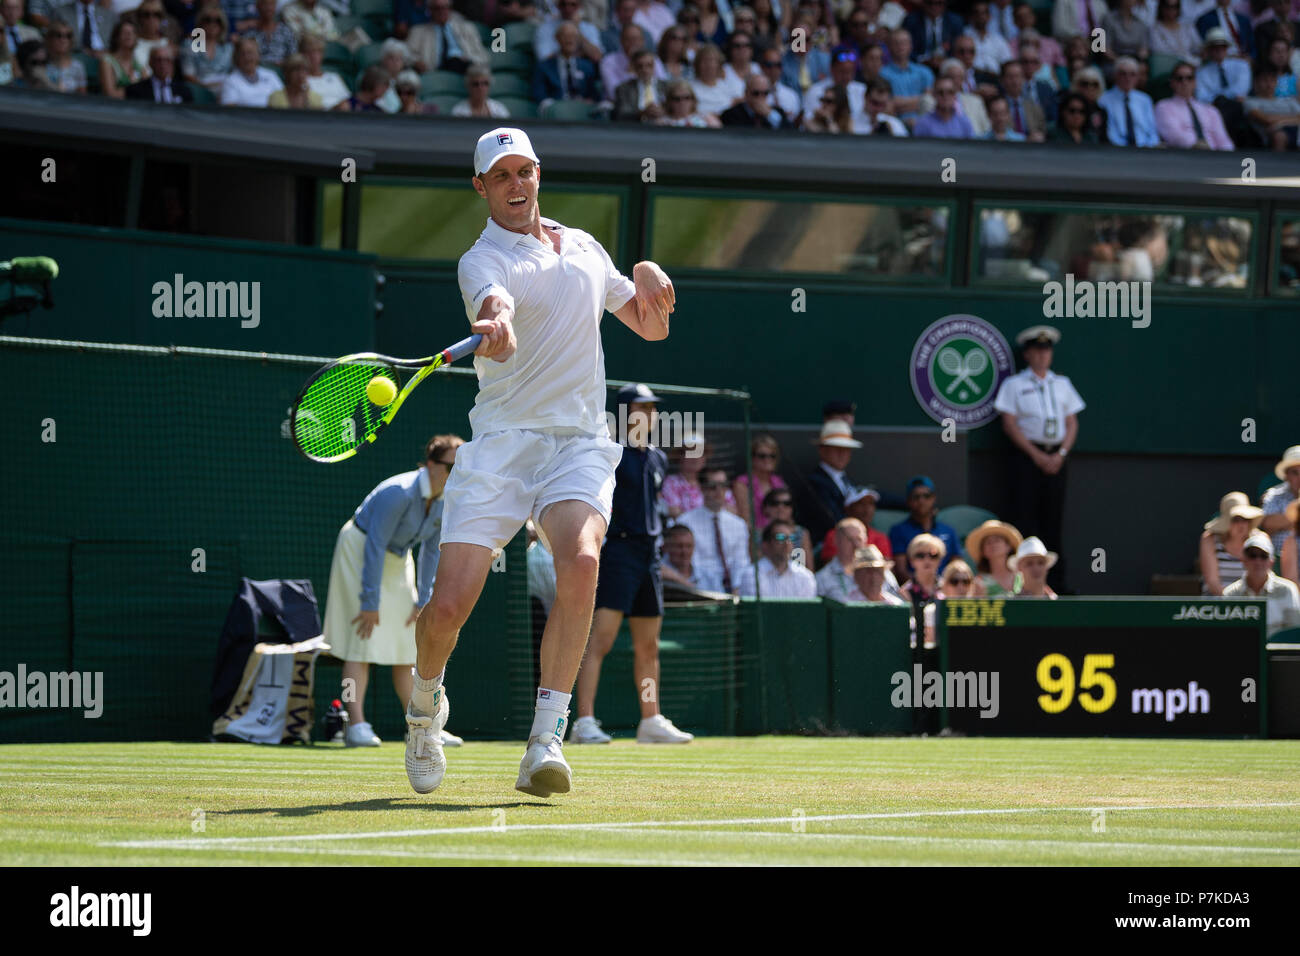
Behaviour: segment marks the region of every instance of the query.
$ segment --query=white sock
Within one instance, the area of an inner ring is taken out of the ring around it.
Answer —
[[[562,742],[568,725],[568,710],[571,700],[571,694],[564,693],[539,687],[536,700],[535,716],[529,735],[530,740],[537,737],[546,738],[552,734]]]
[[[442,687],[442,681],[445,674],[445,670],[436,677],[427,680],[420,677],[417,671],[413,668],[413,688],[408,708],[410,713],[417,716],[435,716],[441,703]]]

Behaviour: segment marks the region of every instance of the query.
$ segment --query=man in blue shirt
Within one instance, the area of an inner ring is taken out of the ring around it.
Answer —
[[[324,630],[332,654],[343,660],[344,700],[350,717],[345,741],[348,746],[378,746],[380,741],[365,718],[364,707],[370,663],[392,666],[393,687],[404,707],[410,696],[415,655],[415,620],[430,597],[438,565],[444,489],[462,439],[451,434],[435,436],[426,445],[424,467],[384,479],[367,496],[339,533],[331,566]],[[443,745],[459,745],[460,739],[444,732]],[[420,550],[417,569],[411,553],[418,544]]]
[[[1115,85],[1100,97],[1099,105],[1107,111],[1107,138],[1115,146],[1155,147],[1161,145],[1154,115],[1154,106],[1149,95],[1136,89],[1139,75],[1139,66],[1136,60],[1130,57],[1121,57],[1116,63],[1114,74]]]
[[[694,736],[679,730],[659,712],[659,663],[658,646],[663,614],[663,591],[658,542],[662,527],[659,504],[660,491],[667,471],[667,454],[649,442],[655,430],[657,396],[644,384],[630,384],[619,389],[618,404],[628,410],[617,418],[627,423],[622,458],[616,469],[612,514],[600,559],[592,631],[577,682],[577,720],[572,724],[571,743],[610,743],[611,737],[602,731],[593,711],[602,662],[615,642],[623,617],[627,617],[634,647],[634,676],[642,717],[636,735],[637,743],[688,743]]]
[[[1209,30],[1205,43],[1205,60],[1197,71],[1196,80],[1196,98],[1202,102],[1214,104],[1219,97],[1239,102],[1251,93],[1251,65],[1246,61],[1228,57],[1229,44],[1225,32],[1217,27]]]
[[[912,61],[913,38],[907,29],[897,29],[890,34],[889,43],[891,62],[882,68],[880,74],[890,85],[894,98],[895,115],[906,122],[914,121],[918,114],[922,95],[930,89],[934,82],[934,74],[928,67]]]
[[[959,537],[953,528],[936,520],[937,498],[934,482],[927,476],[921,475],[911,478],[907,486],[907,506],[910,513],[909,517],[891,527],[889,533],[890,545],[895,557],[895,575],[900,582],[908,580],[912,574],[907,558],[907,548],[910,541],[919,534],[928,533],[942,540],[947,551],[938,569],[940,575],[951,559],[964,557]]]

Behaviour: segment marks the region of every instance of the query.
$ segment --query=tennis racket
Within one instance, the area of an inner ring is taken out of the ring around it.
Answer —
[[[482,340],[482,334],[475,334],[430,357],[419,359],[400,359],[373,353],[359,353],[342,357],[322,367],[308,379],[290,411],[290,431],[296,445],[302,454],[313,461],[327,463],[338,462],[353,456],[368,443],[373,443],[395,415],[411,392],[432,372],[472,353]],[[368,385],[375,377],[390,378],[398,391],[392,401],[382,406],[374,404],[367,395]],[[398,370],[415,373],[403,386]]]

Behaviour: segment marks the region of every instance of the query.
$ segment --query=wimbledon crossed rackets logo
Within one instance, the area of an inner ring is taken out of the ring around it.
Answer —
[[[911,384],[917,400],[929,415],[940,423],[951,418],[961,430],[979,427],[997,415],[993,403],[1002,381],[1013,372],[1010,347],[999,331],[987,322],[973,315],[950,315],[934,323],[923,332],[914,347],[910,368]]]

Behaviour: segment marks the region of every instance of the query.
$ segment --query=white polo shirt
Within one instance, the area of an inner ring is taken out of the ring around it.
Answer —
[[[272,71],[260,66],[256,69],[255,80],[250,82],[239,70],[233,70],[225,79],[220,90],[219,101],[222,106],[266,107],[271,94],[284,88],[281,81]]]
[[[1060,444],[1065,437],[1065,417],[1077,413],[1087,407],[1067,377],[1055,374],[1050,369],[1042,380],[1028,367],[1003,382],[995,401],[997,412],[1014,414],[1018,428],[1030,442],[1049,445]]]
[[[1250,590],[1244,576],[1224,588],[1223,597],[1262,597],[1266,599],[1266,637],[1271,638],[1278,630],[1300,627],[1300,593],[1294,583],[1270,571],[1262,589],[1258,592]]]
[[[767,598],[815,598],[817,594],[817,584],[814,574],[806,568],[793,562],[788,562],[785,573],[779,573],[768,557],[761,557],[757,563],[758,586],[761,590],[761,596]],[[742,596],[755,596],[755,579],[752,571],[745,574],[738,582],[738,593]]]
[[[606,379],[599,325],[605,311],[615,312],[635,296],[635,284],[619,272],[602,246],[589,233],[542,218],[542,224],[560,231],[561,244],[558,256],[551,242],[509,231],[489,219],[478,241],[459,259],[458,280],[469,321],[476,321],[484,299],[493,294],[513,306],[517,351],[504,363],[475,356],[480,391],[469,417],[474,437],[506,429],[574,428],[589,434],[608,435],[605,419]]]

